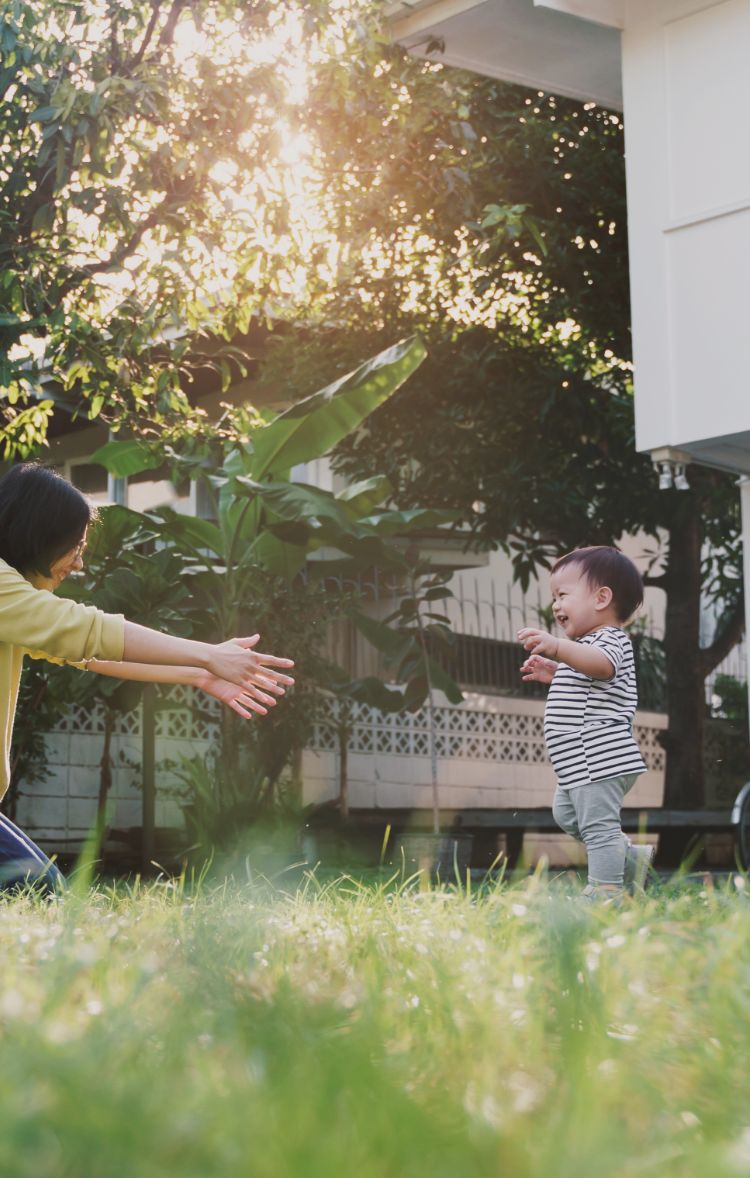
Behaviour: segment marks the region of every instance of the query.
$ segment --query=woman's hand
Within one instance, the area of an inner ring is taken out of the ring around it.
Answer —
[[[244,718],[251,719],[253,713],[260,715],[267,715],[268,707],[275,706],[276,700],[254,689],[243,689],[230,682],[216,677],[208,673],[203,673],[193,682],[194,686],[202,690],[228,707]],[[259,701],[267,700],[267,706]]]
[[[520,667],[523,681],[533,681],[547,685],[551,683],[559,664],[552,660],[544,658],[538,655],[531,655]]]
[[[276,668],[292,668],[294,664],[292,660],[255,652],[254,648],[259,640],[259,634],[244,638],[235,638],[213,646],[210,651],[206,668],[215,679],[224,680],[240,688],[254,699],[271,707],[276,701],[271,697],[285,694],[285,687],[293,684],[295,680]]]
[[[525,628],[518,631],[518,639],[523,645],[526,651],[533,655],[540,655],[547,656],[552,659],[556,659],[558,654],[559,640],[549,633],[543,630],[534,628]]]

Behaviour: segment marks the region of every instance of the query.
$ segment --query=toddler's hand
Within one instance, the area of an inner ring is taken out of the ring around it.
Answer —
[[[518,631],[518,638],[522,643],[526,651],[533,655],[543,655],[556,658],[559,644],[559,640],[544,630],[533,628],[525,628]]]
[[[527,681],[535,681],[546,685],[550,685],[559,664],[555,661],[544,658],[538,655],[532,655],[521,665],[522,680]]]

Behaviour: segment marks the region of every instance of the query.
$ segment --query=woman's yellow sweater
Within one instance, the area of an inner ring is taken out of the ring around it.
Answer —
[[[69,600],[56,598],[52,592],[35,587],[10,565],[0,559],[0,799],[9,786],[11,740],[24,653],[58,662],[82,663],[91,658],[114,661],[122,661],[124,646],[124,618]]]

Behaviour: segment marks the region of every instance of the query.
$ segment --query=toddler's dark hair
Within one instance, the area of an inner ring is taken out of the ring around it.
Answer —
[[[0,480],[0,557],[22,574],[37,573],[49,577],[51,564],[75,547],[83,538],[87,527],[94,517],[96,511],[82,493],[52,469],[33,463],[23,463],[13,467]]]
[[[642,576],[633,562],[616,548],[607,546],[592,546],[575,549],[559,559],[551,569],[553,574],[567,566],[578,565],[592,588],[606,586],[612,590],[613,602],[619,621],[624,622],[630,619],[642,602],[644,592]]]

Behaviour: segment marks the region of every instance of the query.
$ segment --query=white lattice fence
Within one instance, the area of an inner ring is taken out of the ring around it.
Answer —
[[[544,741],[542,713],[502,710],[502,702],[498,699],[498,710],[438,705],[434,710],[436,727],[436,751],[439,758],[526,764],[548,764]],[[415,713],[389,714],[364,704],[353,704],[351,712],[352,731],[348,744],[349,753],[358,754],[383,754],[412,757],[430,756],[429,716],[425,708]],[[663,772],[666,754],[658,739],[662,726],[642,722],[636,726],[635,733],[648,768],[656,772]],[[325,703],[315,724],[311,747],[319,751],[336,750],[338,746],[336,727],[338,701],[332,700]]]
[[[54,729],[45,737],[48,759],[47,780],[28,787],[21,783],[17,811],[17,821],[44,844],[83,839],[94,821],[100,783],[106,713],[100,705],[93,708],[73,706],[62,713]],[[164,696],[170,707],[156,713],[156,756],[158,768],[157,826],[170,827],[182,825],[182,813],[174,795],[179,789],[178,781],[165,762],[203,754],[217,738],[220,704],[183,686],[174,686]],[[116,716],[111,742],[112,786],[108,801],[111,826],[120,828],[137,827],[141,824],[142,804],[140,781],[142,716],[139,708]]]
[[[462,705],[450,706],[443,699],[435,708],[439,788],[442,806],[459,808],[550,805],[556,778],[546,755],[543,733],[543,700],[468,693]],[[348,776],[350,803],[354,808],[431,807],[431,771],[428,711],[399,715],[385,714],[362,703],[352,706],[352,730],[348,743]],[[321,802],[336,797],[338,766],[337,701],[329,701],[319,714],[303,765],[306,802]],[[635,805],[660,805],[663,791],[664,751],[658,739],[667,718],[651,713],[639,713],[636,731],[649,771],[640,778],[629,799]]]

